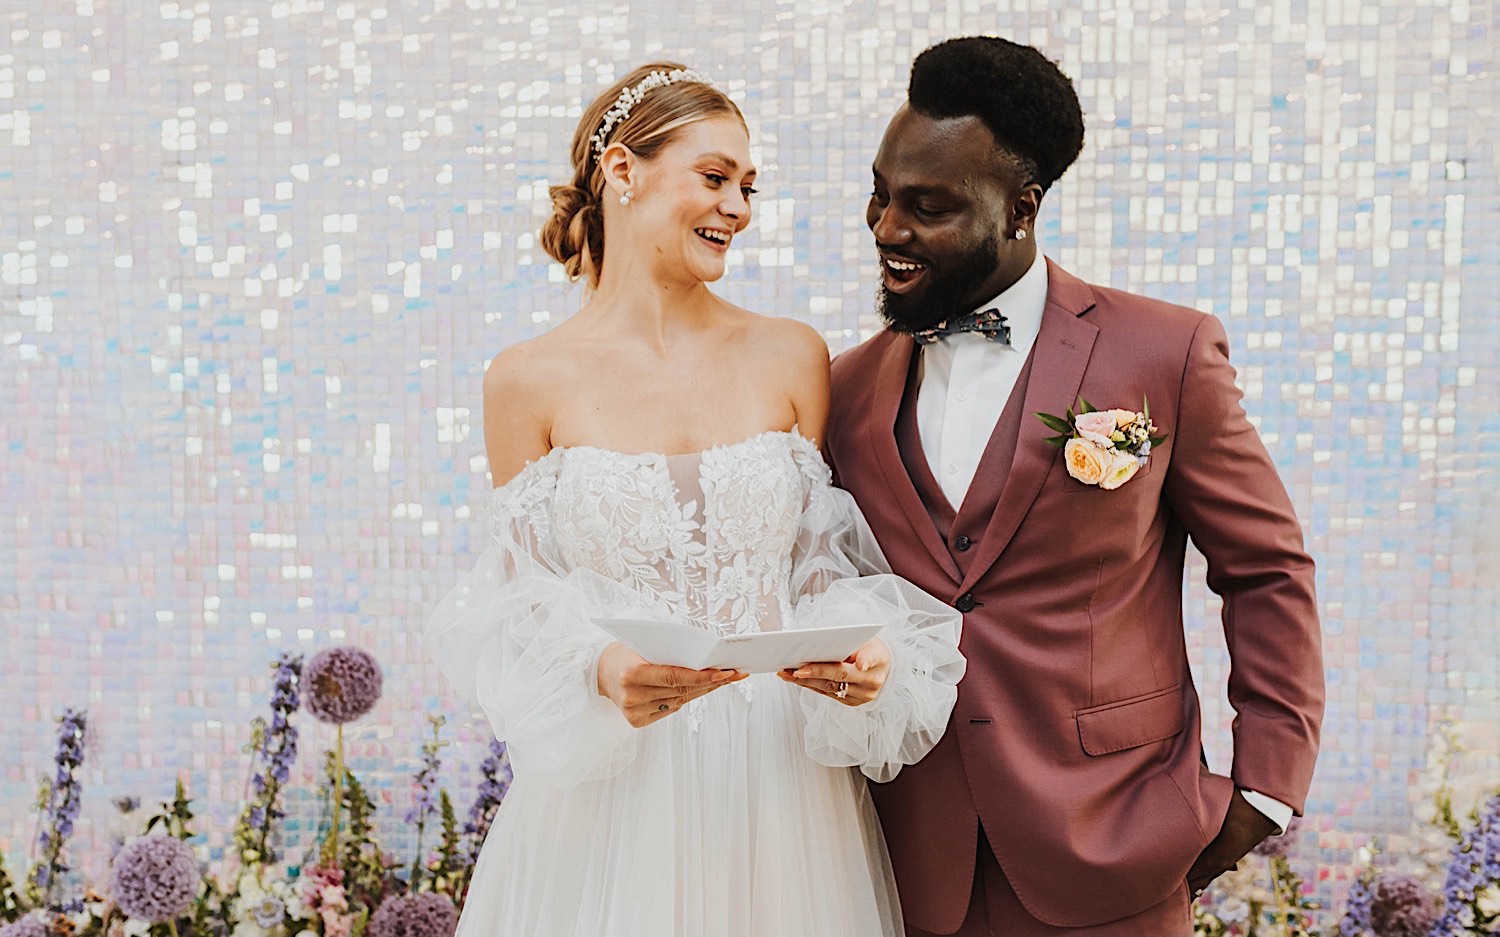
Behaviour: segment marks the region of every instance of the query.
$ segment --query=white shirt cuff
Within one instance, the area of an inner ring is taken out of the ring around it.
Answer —
[[[1293,808],[1264,794],[1246,789],[1241,789],[1241,793],[1249,804],[1265,815],[1275,823],[1277,827],[1276,835],[1284,834],[1289,826],[1294,813]]]

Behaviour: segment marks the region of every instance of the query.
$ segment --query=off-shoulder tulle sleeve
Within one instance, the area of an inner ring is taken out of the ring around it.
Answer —
[[[584,568],[568,571],[558,557],[549,512],[556,481],[556,459],[549,457],[527,466],[518,476],[489,495],[490,540],[475,564],[432,613],[425,628],[425,647],[459,694],[483,709],[497,737],[505,740],[517,771],[566,787],[619,773],[636,755],[637,732],[611,702],[598,694],[596,684],[597,655],[612,639],[592,623],[598,617],[659,617],[640,594]]]
[[[806,718],[806,753],[819,763],[831,766],[856,766],[877,783],[893,779],[902,767],[920,760],[941,739],[957,697],[957,685],[966,668],[958,647],[962,617],[956,610],[893,574],[852,496],[832,486],[828,467],[811,443],[794,449],[804,480],[805,500],[792,561],[793,629],[879,622],[886,626],[879,636],[889,645],[893,659],[890,674],[876,700],[854,708],[814,692],[798,693]]]

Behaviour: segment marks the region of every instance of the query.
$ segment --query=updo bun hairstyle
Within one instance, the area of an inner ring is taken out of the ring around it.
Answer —
[[[568,183],[549,187],[553,211],[540,230],[539,242],[547,254],[562,264],[570,281],[586,277],[590,289],[598,287],[605,256],[604,199],[605,183],[595,150],[595,136],[624,91],[635,88],[654,72],[667,73],[686,69],[678,63],[658,62],[637,67],[600,95],[586,108],[575,131],[571,146],[572,178]],[[629,109],[628,115],[605,130],[601,148],[619,142],[642,160],[652,160],[690,123],[724,114],[734,115],[744,125],[744,118],[734,103],[715,87],[697,80],[683,80],[649,87]]]

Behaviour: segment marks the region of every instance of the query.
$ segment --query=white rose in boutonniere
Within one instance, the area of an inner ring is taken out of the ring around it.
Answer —
[[[1141,412],[1119,409],[1100,410],[1079,397],[1077,414],[1070,407],[1065,418],[1040,412],[1034,415],[1058,434],[1046,440],[1049,444],[1063,448],[1066,469],[1071,477],[1086,485],[1096,485],[1105,490],[1113,490],[1125,484],[1145,466],[1152,450],[1167,438],[1165,434],[1159,434],[1149,415],[1149,404],[1144,399]]]
[[[1121,452],[1115,452],[1111,458],[1102,478],[1098,483],[1100,488],[1107,490],[1114,490],[1129,481],[1139,470],[1142,462],[1135,456]]]
[[[1064,455],[1069,476],[1085,484],[1092,485],[1099,484],[1104,478],[1109,457],[1104,450],[1086,438],[1073,438],[1066,443]]]

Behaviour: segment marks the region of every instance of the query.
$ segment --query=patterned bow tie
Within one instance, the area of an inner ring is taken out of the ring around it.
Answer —
[[[1005,318],[997,309],[989,308],[976,313],[969,313],[952,320],[946,320],[929,329],[911,333],[919,345],[927,345],[947,336],[963,332],[978,332],[988,340],[1000,343],[1007,346],[1011,345],[1010,328]]]

